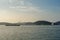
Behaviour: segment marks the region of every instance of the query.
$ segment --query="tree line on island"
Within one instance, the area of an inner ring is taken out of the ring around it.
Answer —
[[[12,23],[4,22],[0,22],[0,25],[12,26],[16,26],[25,25],[60,25],[60,21],[55,22],[53,23],[54,22],[44,21],[38,21],[34,22],[29,22],[17,23]]]

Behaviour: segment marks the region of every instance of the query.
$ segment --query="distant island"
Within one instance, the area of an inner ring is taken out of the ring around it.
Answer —
[[[34,24],[39,25],[52,25],[52,23],[47,21],[37,21],[35,22],[34,23]]]
[[[55,22],[53,23],[54,22],[44,21],[36,21],[34,22],[29,22],[17,23],[12,23],[4,22],[0,22],[0,25],[11,26],[15,26],[26,25],[53,25],[51,24],[56,25],[60,25],[60,21]]]
[[[53,24],[55,25],[60,25],[60,21],[58,21]]]

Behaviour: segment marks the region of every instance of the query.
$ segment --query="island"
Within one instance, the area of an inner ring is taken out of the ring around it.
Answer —
[[[52,22],[44,21],[37,21],[33,23],[36,25],[52,25]]]
[[[60,25],[60,21],[58,21],[53,24],[55,25]]]

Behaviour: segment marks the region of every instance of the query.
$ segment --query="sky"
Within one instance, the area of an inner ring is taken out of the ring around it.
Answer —
[[[44,20],[53,22],[60,21],[60,0],[0,0],[0,22],[32,22],[40,20]]]

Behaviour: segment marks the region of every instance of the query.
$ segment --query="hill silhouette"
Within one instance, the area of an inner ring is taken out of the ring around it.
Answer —
[[[60,21],[58,21],[53,24],[55,25],[60,25]]]
[[[12,23],[6,22],[0,22],[0,25],[14,25],[12,26],[17,25],[53,25],[51,24],[56,25],[60,25],[60,21],[55,22],[53,23],[54,22],[44,21],[36,21],[34,22],[23,22],[19,23],[21,22],[16,23]]]
[[[37,21],[33,24],[40,25],[52,25],[52,23],[47,21]]]

